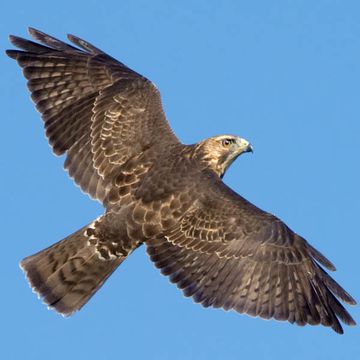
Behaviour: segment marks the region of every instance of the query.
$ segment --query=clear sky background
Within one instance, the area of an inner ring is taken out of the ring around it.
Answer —
[[[155,82],[162,93],[164,107],[172,127],[184,143],[192,143],[216,134],[233,133],[250,140],[255,150],[253,155],[246,154],[234,163],[223,180],[235,190],[258,206],[277,215],[332,260],[339,270],[333,275],[356,299],[360,299],[359,265],[360,165],[360,3],[356,1],[137,1],[2,1],[0,7],[0,46],[3,51],[9,47],[7,37],[9,33],[27,37],[26,26],[33,26],[62,39],[69,32],[85,38]],[[63,159],[53,156],[45,138],[39,114],[34,110],[20,70],[14,62],[3,55],[0,59],[1,73],[0,177],[1,189],[1,292],[0,359],[244,359],[360,359],[360,328],[344,327],[345,335],[339,336],[327,328],[307,326],[303,328],[274,321],[266,321],[219,310],[205,309],[182,296],[181,292],[156,270],[142,248],[130,257],[86,306],[72,318],[66,319],[47,309],[30,290],[17,264],[21,259],[65,237],[102,213],[102,207],[80,192],[62,169]],[[356,320],[360,321],[359,306],[349,309]]]

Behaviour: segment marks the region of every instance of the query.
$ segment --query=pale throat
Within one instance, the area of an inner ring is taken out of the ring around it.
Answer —
[[[195,148],[194,154],[206,168],[210,169],[220,177],[222,178],[229,167],[232,163],[237,157],[237,155],[235,155],[230,151],[224,151],[213,139],[209,139],[198,144]]]
[[[228,153],[226,157],[225,153],[220,156],[211,156],[211,154],[208,154],[203,157],[203,159],[206,163],[208,168],[209,168],[213,171],[221,178],[222,178],[227,170],[233,162],[237,157],[238,156],[232,156]]]

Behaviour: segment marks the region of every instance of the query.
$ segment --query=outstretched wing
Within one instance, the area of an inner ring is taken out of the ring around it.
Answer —
[[[259,316],[266,319],[273,318],[303,325],[307,324],[331,326],[337,333],[343,333],[338,318],[348,325],[355,325],[354,321],[337,298],[349,304],[355,304],[354,299],[333,280],[323,269],[320,264],[331,270],[335,270],[334,266],[322,255],[275,216],[262,211],[232,191],[218,179],[199,186],[207,192],[198,190],[194,204],[177,225],[173,227],[160,238],[148,241],[148,252],[157,267],[188,296],[205,306],[221,307],[227,310],[231,309],[254,316]]]
[[[7,54],[16,60],[23,69],[33,99],[44,120],[46,133],[54,152],[59,155],[66,153],[65,167],[71,176],[80,187],[94,198],[103,201],[108,191],[108,186],[111,181],[111,174],[114,167],[119,167],[131,158],[152,147],[158,147],[163,150],[167,145],[179,142],[171,130],[163,113],[159,91],[151,82],[87,42],[71,35],[67,36],[77,47],[72,46],[34,29],[29,28],[30,35],[41,44],[14,36],[10,36],[11,43],[22,50],[8,50]]]

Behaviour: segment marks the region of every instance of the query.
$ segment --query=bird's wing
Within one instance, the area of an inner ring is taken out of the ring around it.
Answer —
[[[159,92],[151,82],[87,42],[72,35],[67,36],[77,48],[34,29],[29,29],[30,34],[38,43],[14,36],[10,36],[11,43],[22,50],[8,50],[7,54],[16,60],[23,69],[33,99],[44,120],[46,133],[54,152],[58,155],[66,154],[65,168],[77,184],[92,197],[103,201],[111,181],[111,174],[114,167],[119,167],[132,157],[141,154],[144,150],[155,146],[164,151],[167,145],[179,142],[170,128],[163,112]]]
[[[337,298],[349,304],[355,304],[354,299],[333,280],[319,264],[331,270],[335,270],[334,266],[322,255],[302,238],[289,229],[284,223],[274,216],[259,209],[235,193],[219,180],[203,183],[193,197],[194,204],[182,217],[178,223],[160,237],[147,242],[148,253],[157,267],[188,296],[192,296],[195,301],[205,306],[221,307],[227,310],[231,309],[254,316],[259,316],[266,319],[273,318],[303,325],[307,324],[331,326],[337,333],[343,333],[338,318],[348,325],[356,324]]]

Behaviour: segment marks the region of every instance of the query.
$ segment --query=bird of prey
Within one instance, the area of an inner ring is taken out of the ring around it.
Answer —
[[[338,333],[344,333],[339,320],[348,325],[356,324],[339,300],[354,305],[356,301],[323,269],[335,270],[333,264],[318,251],[275,216],[254,206],[223,183],[222,178],[227,169],[239,155],[253,150],[248,141],[237,136],[225,135],[212,137],[193,145],[183,145],[171,130],[163,111],[159,92],[153,83],[89,43],[73,35],[68,35],[71,45],[30,27],[29,32],[35,42],[11,35],[10,40],[19,50],[8,50],[7,55],[16,60],[22,69],[33,100],[42,117],[49,142],[55,154],[66,155],[65,168],[82,190],[103,204],[106,212],[94,221],[52,246],[22,260],[21,265],[32,287],[49,307],[67,316],[80,309],[102,285],[111,274],[135,249],[144,244],[152,261],[187,296],[206,307],[222,308],[268,319],[286,320],[299,325],[320,324],[330,327]]]

